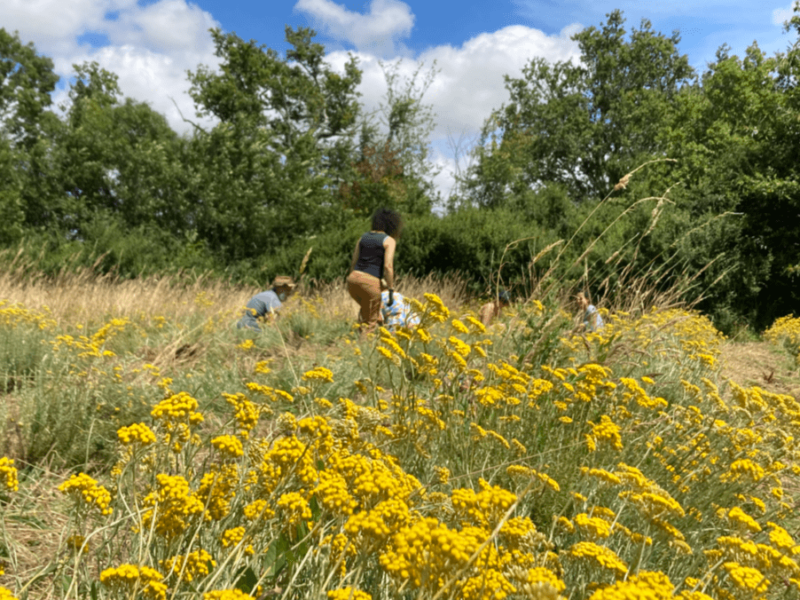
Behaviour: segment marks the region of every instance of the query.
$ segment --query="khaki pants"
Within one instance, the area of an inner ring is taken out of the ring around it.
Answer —
[[[381,298],[380,279],[361,271],[354,271],[347,277],[348,291],[351,296],[361,306],[360,319],[362,323],[366,324],[366,333],[375,330],[380,318]]]

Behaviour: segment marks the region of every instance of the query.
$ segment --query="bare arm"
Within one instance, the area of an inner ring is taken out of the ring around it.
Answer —
[[[358,261],[360,245],[360,237],[355,246],[355,247],[352,258],[350,272],[354,271],[357,261]]]
[[[384,259],[384,268],[383,275],[389,289],[393,289],[394,285],[394,273],[393,262],[396,245],[396,241],[388,235],[383,242],[383,246],[385,250]]]

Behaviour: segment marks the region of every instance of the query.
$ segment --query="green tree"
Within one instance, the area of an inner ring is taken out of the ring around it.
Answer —
[[[537,57],[525,67],[521,78],[505,78],[511,101],[490,116],[484,127],[477,163],[469,175],[468,188],[471,202],[480,206],[495,207],[504,203],[509,196],[550,183],[563,184],[574,202],[606,196],[623,176],[644,160],[663,155],[656,135],[671,119],[671,103],[680,88],[693,80],[694,74],[687,57],[678,53],[679,34],[668,37],[654,31],[649,21],[643,20],[639,29],[634,28],[627,39],[622,14],[614,10],[600,28],[590,27],[573,36],[581,51],[581,61],[548,63]]]
[[[0,137],[0,246],[7,246],[19,240],[23,235],[24,213],[21,196],[21,183],[17,168],[18,154],[4,138]]]
[[[42,116],[51,104],[51,95],[59,78],[53,71],[52,59],[38,55],[32,43],[23,44],[17,33],[10,34],[4,29],[0,27],[0,120],[4,134],[10,136],[16,143],[33,144],[40,131],[40,123]]]
[[[123,230],[146,226],[161,228],[179,237],[186,232],[190,215],[185,196],[187,181],[183,161],[184,143],[169,126],[165,118],[144,103],[122,98],[117,82],[117,76],[101,68],[95,62],[75,66],[75,81],[71,84],[65,122],[56,139],[55,168],[65,201],[60,228],[79,238],[83,237],[82,225],[90,222],[99,215],[116,220]]]
[[[196,130],[192,151],[195,186],[196,220],[199,232],[212,248],[230,260],[255,259],[282,244],[340,222],[341,210],[332,199],[341,184],[352,176],[351,166],[359,109],[356,89],[362,77],[354,58],[346,63],[343,75],[334,71],[325,61],[324,46],[313,41],[313,30],[287,28],[286,35],[291,47],[284,58],[254,41],[245,42],[234,34],[211,31],[221,63],[219,72],[203,66],[189,76],[192,94],[200,114],[216,118],[220,122],[210,131]]]
[[[11,34],[0,27],[0,209],[3,221],[1,238],[7,243],[19,239],[25,227],[33,223],[40,224],[47,220],[58,195],[52,171],[53,136],[60,126],[60,121],[49,108],[52,102],[51,96],[59,77],[54,73],[52,60],[38,54],[32,43],[23,44],[17,33]]]

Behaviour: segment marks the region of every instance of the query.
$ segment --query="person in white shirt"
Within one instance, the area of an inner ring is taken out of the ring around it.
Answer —
[[[411,310],[409,302],[405,299],[401,293],[389,289],[386,281],[381,279],[381,315],[384,327],[392,332],[401,327],[412,329],[418,326],[420,322],[420,318]]]
[[[579,292],[576,296],[576,300],[581,311],[582,311],[583,325],[585,330],[591,332],[598,331],[603,328],[604,324],[603,320],[597,309],[590,301],[583,292]]]

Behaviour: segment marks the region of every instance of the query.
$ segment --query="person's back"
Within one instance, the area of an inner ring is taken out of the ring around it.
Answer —
[[[400,327],[406,327],[410,329],[416,327],[420,321],[418,316],[411,311],[409,303],[405,299],[399,292],[393,292],[392,305],[388,304],[390,300],[390,295],[388,290],[383,290],[381,297],[382,304],[381,310],[384,326],[388,330],[394,332]]]
[[[394,276],[394,254],[402,223],[399,213],[381,207],[374,214],[372,220],[372,229],[361,236],[355,246],[351,262],[350,272],[346,280],[349,295],[360,305],[359,320],[363,324],[362,335],[373,331],[381,317],[381,292],[380,279],[385,278],[388,283],[389,292],[393,292]]]
[[[381,280],[383,276],[385,254],[384,241],[388,236],[384,233],[376,232],[368,232],[363,234],[359,242],[359,252],[357,261],[354,270],[366,273]]]
[[[506,290],[501,290],[496,299],[485,304],[479,309],[479,319],[484,326],[490,326],[493,320],[501,314],[503,308],[509,305],[510,301],[510,293]]]
[[[277,311],[281,308],[282,304],[275,291],[271,290],[267,290],[252,297],[248,302],[243,315],[237,326],[239,329],[245,328],[252,329],[256,331],[260,331],[257,319]]]

